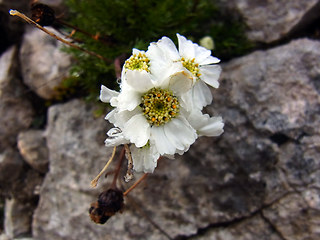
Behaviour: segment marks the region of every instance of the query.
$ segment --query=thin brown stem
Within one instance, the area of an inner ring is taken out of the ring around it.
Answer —
[[[133,160],[132,158],[130,149],[128,145],[126,143],[124,146],[126,154],[126,156],[128,163],[127,171],[125,177],[124,176],[125,182],[128,182],[132,180],[134,176],[133,173]]]
[[[131,192],[136,186],[137,188],[137,185],[147,177],[148,173],[144,173],[144,175],[139,179],[128,189],[123,193],[123,196],[125,196]]]
[[[112,161],[115,155],[116,149],[116,147],[114,147],[112,154],[112,155],[105,166],[104,167],[100,172],[91,182],[91,187],[93,187],[93,188],[97,186],[98,181],[102,174],[105,172]]]
[[[122,148],[120,155],[120,159],[116,170],[115,171],[115,172],[112,184],[111,183],[111,188],[116,188],[116,183],[118,178],[122,163],[123,163],[123,161],[125,153],[125,148]]]
[[[51,32],[37,23],[32,20],[25,15],[16,10],[12,10],[12,8],[9,12],[11,15],[20,17],[30,24],[34,25],[35,26],[39,29],[43,31],[52,37],[60,41],[69,46],[84,52],[92,56],[94,56],[109,63],[113,62],[112,61],[94,52],[92,52],[83,48],[79,47],[79,46],[72,43],[62,38]]]

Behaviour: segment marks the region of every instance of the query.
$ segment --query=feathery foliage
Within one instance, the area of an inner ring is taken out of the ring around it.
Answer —
[[[156,41],[164,35],[174,40],[176,39],[175,33],[179,33],[196,42],[204,36],[211,36],[215,41],[216,47],[213,54],[223,60],[233,56],[242,54],[251,47],[244,34],[244,26],[218,8],[215,0],[161,0],[94,0],[66,0],[70,12],[68,21],[82,30],[96,36],[96,40],[78,31],[73,37],[78,40],[83,48],[99,54],[105,58],[110,59],[110,63],[74,49],[67,49],[75,58],[76,62],[71,71],[71,77],[65,80],[63,84],[68,87],[76,86],[84,91],[87,97],[97,99],[101,83],[111,88],[117,88],[114,64],[114,60],[118,58],[122,64],[125,59],[130,56],[133,47],[142,50],[146,50],[150,42]],[[62,95],[66,92],[62,86],[60,90]]]

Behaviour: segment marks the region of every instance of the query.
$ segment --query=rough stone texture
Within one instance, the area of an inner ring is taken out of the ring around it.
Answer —
[[[17,149],[8,148],[0,154],[0,198],[5,200],[4,229],[6,234],[0,237],[4,240],[7,236],[10,239],[16,239],[14,237],[31,236],[31,231],[32,215],[37,203],[39,191],[39,187],[41,186],[43,178],[38,172],[29,168],[22,159]]]
[[[319,124],[320,99],[319,95],[320,57],[320,42],[306,39],[300,39],[283,46],[263,52],[259,51],[232,61],[224,65],[220,88],[214,91],[214,103],[207,108],[208,113],[222,115],[225,121],[225,133],[219,138],[200,138],[185,155],[178,157],[174,160],[162,159],[155,172],[126,198],[126,207],[123,213],[112,217],[105,225],[99,226],[90,221],[87,211],[90,203],[96,200],[98,192],[105,188],[108,181],[102,179],[97,191],[90,189],[89,182],[103,166],[111,151],[103,146],[104,137],[108,127],[103,119],[93,119],[91,106],[77,100],[50,108],[48,126],[46,131],[50,160],[50,170],[43,185],[40,203],[34,216],[33,231],[36,239],[128,239],[165,239],[166,237],[147,220],[146,215],[165,230],[174,239],[317,239],[319,235],[319,190],[320,184],[319,163],[320,159]]]
[[[17,201],[18,200],[11,198],[13,199],[7,199],[5,203],[5,232],[7,236],[11,239],[20,237],[24,237],[31,234],[31,221],[34,208],[34,206],[29,203]]]
[[[43,131],[41,130],[28,130],[30,131],[21,132],[18,137],[18,142],[17,142],[19,150],[20,153],[26,162],[33,168],[41,173],[46,173],[48,170],[48,166],[49,162],[48,157],[48,150],[46,145],[46,141],[43,135]]]
[[[293,42],[283,47],[279,47],[266,52],[262,51],[258,51],[244,58],[233,61],[224,69],[224,83],[229,85],[230,95],[232,102],[245,112],[246,116],[253,125],[255,129],[271,134],[283,134],[287,137],[297,140],[306,136],[319,134],[319,124],[320,118],[319,113],[320,109],[319,100],[320,100],[319,89],[320,63],[319,42],[306,39],[302,39]]]
[[[34,112],[30,103],[25,97],[26,90],[22,85],[19,75],[17,53],[16,47],[10,47],[6,52],[1,55],[0,60],[0,127],[0,152],[4,150],[7,147],[13,147],[16,143],[16,138],[19,132],[29,127],[32,121]]]
[[[98,190],[91,189],[90,182],[103,166],[105,162],[110,154],[110,149],[105,149],[104,144],[106,122],[102,119],[95,119],[93,116],[93,108],[80,101],[76,100],[63,105],[57,105],[50,108],[48,115],[48,126],[46,132],[49,151],[50,166],[41,191],[41,196],[39,204],[34,216],[33,229],[34,236],[38,239],[83,239],[83,236],[93,238],[107,234],[102,232],[102,228],[91,222],[88,213],[89,205],[98,197]]]
[[[20,201],[32,201],[32,203],[39,193],[39,188],[41,185],[43,178],[43,176],[36,171],[27,166],[22,159],[17,149],[9,148],[0,154],[0,198],[9,198],[13,197]]]
[[[262,217],[257,214],[257,216],[252,216],[252,218],[246,219],[238,223],[236,222],[228,226],[215,226],[214,229],[210,230],[202,235],[195,237],[191,237],[190,240],[194,239],[201,240],[235,240],[233,239],[242,240],[256,239],[263,240],[282,240],[282,238],[275,233],[273,227],[265,221]]]
[[[268,43],[281,39],[287,36],[291,33],[302,29],[317,18],[319,18],[320,4],[320,0],[310,0],[306,1],[296,0],[262,0],[258,1],[254,0],[232,0],[225,3],[232,8],[236,8],[243,17],[249,29],[247,35],[250,40],[259,42]]]
[[[16,180],[17,180],[20,175],[22,170],[23,170],[23,162],[17,151],[11,148],[7,148],[4,152],[0,153],[0,185],[2,189],[1,190],[3,190],[3,185],[7,184]],[[0,192],[0,197],[1,195],[1,191]]]
[[[320,228],[319,230],[320,218],[319,210],[320,208],[320,201],[319,199],[320,193],[319,189],[309,189],[303,192],[293,193],[285,197],[278,202],[263,211],[264,216],[265,216],[277,231],[281,235],[283,239],[297,240],[302,239],[320,239]]]
[[[58,86],[62,79],[68,75],[71,62],[70,60],[70,56],[61,51],[62,44],[47,34],[38,29],[29,27],[25,33],[20,52],[21,67],[25,84],[27,85],[36,93],[41,97],[45,99],[51,99],[54,95],[54,88]]]

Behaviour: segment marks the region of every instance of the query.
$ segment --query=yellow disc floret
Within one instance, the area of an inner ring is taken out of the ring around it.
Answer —
[[[140,105],[142,109],[143,113],[147,120],[151,125],[159,126],[164,124],[170,121],[171,119],[176,117],[179,113],[179,102],[177,97],[173,95],[171,91],[163,89],[157,88],[153,88],[142,96],[142,101]]]
[[[201,74],[200,75],[199,68],[199,64],[197,63],[195,63],[195,58],[191,59],[186,59],[182,57],[181,60],[183,66],[192,73],[195,77],[199,78]]]
[[[126,61],[124,65],[125,68],[128,69],[133,70],[137,70],[141,71],[144,70],[148,72],[149,72],[150,61],[145,54],[144,54],[140,52],[138,54],[134,54],[128,59]]]

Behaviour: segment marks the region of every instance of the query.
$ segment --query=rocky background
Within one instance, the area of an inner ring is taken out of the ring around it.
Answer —
[[[112,179],[101,179],[97,189],[90,188],[90,182],[105,164],[112,150],[104,147],[105,134],[110,125],[102,118],[94,117],[95,105],[76,99],[46,108],[43,100],[52,98],[53,89],[67,75],[71,61],[70,57],[60,51],[61,44],[38,30],[23,23],[17,18],[9,16],[8,9],[13,8],[28,13],[28,0],[0,0],[0,163],[0,239],[78,240],[83,239],[142,240],[181,239],[244,240],[313,240],[320,239],[320,26],[320,0],[314,0],[267,0],[260,1],[244,0],[220,1],[244,18],[248,26],[247,37],[257,44],[258,48],[247,55],[222,63],[223,71],[220,88],[214,91],[214,103],[207,109],[208,113],[221,115],[225,122],[225,133],[219,138],[201,138],[193,145],[188,153],[173,160],[165,159],[160,161],[155,173],[151,175],[125,199],[126,206],[124,212],[113,217],[104,225],[95,225],[88,216],[88,207],[108,185]],[[62,8],[63,0],[42,1],[56,8]],[[128,188],[128,184],[123,183],[124,188]]]

